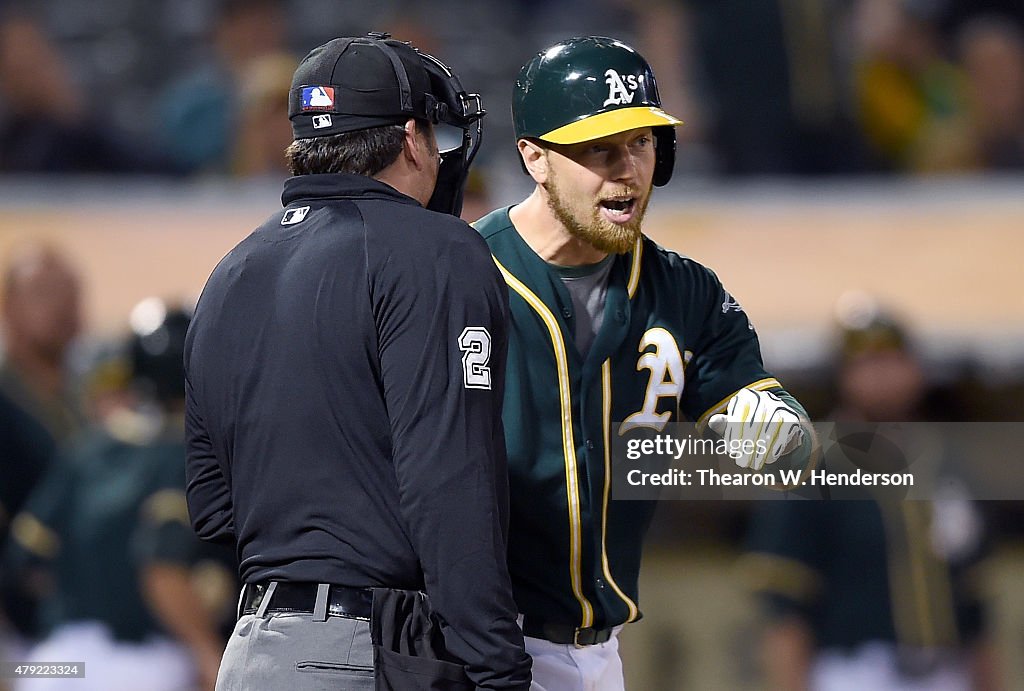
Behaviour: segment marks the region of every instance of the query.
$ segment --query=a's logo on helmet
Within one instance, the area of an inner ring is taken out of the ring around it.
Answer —
[[[614,105],[624,105],[632,103],[636,91],[642,78],[635,75],[628,75],[624,78],[618,72],[613,69],[609,69],[604,73],[606,77],[605,83],[609,85],[609,92],[608,97],[604,102],[603,106]]]

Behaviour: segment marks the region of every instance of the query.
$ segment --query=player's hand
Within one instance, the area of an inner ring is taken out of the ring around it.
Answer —
[[[729,400],[725,414],[715,414],[709,420],[707,424],[727,442],[730,452],[738,466],[759,471],[766,463],[773,463],[786,454],[798,447],[803,436],[799,414],[772,392],[742,389]]]

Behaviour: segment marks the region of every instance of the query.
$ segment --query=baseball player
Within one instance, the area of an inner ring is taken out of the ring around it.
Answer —
[[[609,454],[612,436],[640,426],[657,429],[684,416],[734,438],[746,423],[772,422],[776,435],[763,454],[737,458],[738,465],[755,468],[791,453],[802,459],[811,436],[803,430],[804,410],[763,367],[757,338],[741,305],[727,293],[713,272],[696,262],[662,248],[641,233],[641,225],[653,186],[666,185],[673,171],[677,119],[662,109],[651,67],[633,48],[612,38],[588,37],[562,41],[527,61],[514,86],[512,113],[521,162],[537,186],[520,204],[494,211],[476,223],[510,289],[511,327],[504,415],[511,481],[510,572],[537,688],[550,691],[622,689],[624,684],[616,637],[622,625],[640,618],[637,589],[642,540],[655,507],[653,502],[612,502]]]
[[[979,572],[990,550],[984,516],[950,468],[944,471],[933,501],[898,501],[884,494],[872,495],[866,490],[851,495],[857,500],[760,502],[756,508],[740,569],[764,610],[765,627],[761,651],[768,688],[838,691],[849,689],[885,689],[889,691],[985,689],[1000,688]],[[836,385],[839,405],[829,417],[838,421],[910,421],[927,419],[926,380],[906,328],[872,303],[864,303],[861,314],[844,315]],[[902,444],[913,456],[934,456],[952,462],[955,445],[945,444],[906,425]],[[822,461],[828,466],[831,456],[827,450]]]
[[[184,311],[166,308],[158,299],[142,303],[151,318],[143,321],[131,339],[125,364],[132,378],[132,395],[104,418],[103,425],[57,461],[12,522],[9,560],[13,570],[40,591],[50,581],[40,576],[51,571],[54,591],[41,608],[48,635],[21,659],[35,661],[82,661],[84,678],[19,679],[13,688],[39,690],[73,687],[84,691],[212,689],[224,641],[219,618],[232,612],[234,584],[232,552],[198,541],[189,524],[184,489],[184,392],[182,366],[183,346],[189,318]]]

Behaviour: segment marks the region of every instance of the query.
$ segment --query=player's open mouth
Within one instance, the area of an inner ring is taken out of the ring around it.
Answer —
[[[636,207],[636,198],[632,197],[621,197],[602,200],[599,205],[603,216],[612,223],[621,224],[626,223],[633,218]]]

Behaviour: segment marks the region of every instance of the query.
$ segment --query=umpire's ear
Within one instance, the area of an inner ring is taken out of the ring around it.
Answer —
[[[548,174],[548,167],[547,150],[540,141],[523,138],[518,140],[517,144],[524,168],[529,175],[539,184],[545,184]]]
[[[418,122],[411,118],[404,125],[405,140],[403,154],[418,171],[427,168],[429,162],[439,157],[435,137],[430,124]]]

